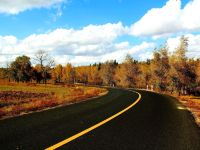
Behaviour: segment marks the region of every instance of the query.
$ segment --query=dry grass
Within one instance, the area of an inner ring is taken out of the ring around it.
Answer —
[[[40,110],[53,107],[60,105],[66,104],[73,103],[85,100],[89,98],[95,97],[107,92],[107,90],[102,88],[90,87],[81,86],[63,85],[47,85],[25,84],[20,84],[10,83],[8,84],[0,84],[0,118],[2,118],[19,115],[22,114]]]

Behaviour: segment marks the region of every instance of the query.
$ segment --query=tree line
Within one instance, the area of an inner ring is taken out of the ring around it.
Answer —
[[[78,83],[94,85],[103,85],[123,87],[132,88],[130,87],[139,88],[151,89],[159,91],[167,91],[172,93],[177,92],[180,94],[195,94],[197,90],[200,85],[200,59],[192,59],[187,57],[186,54],[188,47],[188,40],[185,36],[181,36],[179,45],[172,54],[169,52],[167,44],[159,48],[154,50],[153,54],[153,58],[145,61],[139,61],[135,60],[128,54],[121,64],[114,60],[108,61],[104,63],[96,63],[92,65],[86,66],[80,66],[76,67],[69,63],[64,66],[60,64],[55,65],[54,60],[44,51],[38,51],[33,59],[36,65],[32,66],[30,59],[30,57],[24,55],[18,57],[6,68],[0,68],[0,76],[2,79],[6,79],[10,81],[21,82],[26,82],[47,83],[48,80],[54,83],[66,83],[71,84]]]

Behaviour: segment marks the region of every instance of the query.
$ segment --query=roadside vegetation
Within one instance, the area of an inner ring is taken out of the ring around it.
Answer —
[[[95,97],[106,93],[107,91],[106,89],[93,87],[89,87],[70,85],[51,85],[23,84],[16,84],[12,83],[12,84],[5,85],[1,85],[0,88],[0,118],[2,118],[19,115],[22,114],[49,108],[61,105],[67,104],[74,103],[85,100],[89,98]]]
[[[191,112],[192,112],[193,115],[195,119],[197,124],[200,126],[200,98],[199,96],[195,96],[191,95],[192,96],[185,95],[183,96],[181,96],[177,97],[180,102]]]

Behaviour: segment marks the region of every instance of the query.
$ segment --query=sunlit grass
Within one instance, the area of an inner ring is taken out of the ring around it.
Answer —
[[[56,106],[70,103],[74,103],[80,101],[90,98],[95,97],[107,92],[107,90],[102,88],[92,87],[79,86],[53,85],[45,85],[27,84],[29,85],[23,84],[9,84],[5,85],[0,85],[0,117],[11,116],[13,116],[32,111],[42,110],[43,109]]]

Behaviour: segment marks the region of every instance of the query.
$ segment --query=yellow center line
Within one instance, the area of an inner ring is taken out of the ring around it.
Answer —
[[[46,150],[54,150],[74,140],[80,137],[81,136],[82,136],[95,129],[110,121],[119,116],[130,109],[134,106],[139,102],[141,98],[141,94],[135,91],[131,91],[137,93],[139,96],[136,101],[124,109],[112,116],[92,126],[72,136],[56,144],[45,149]]]

